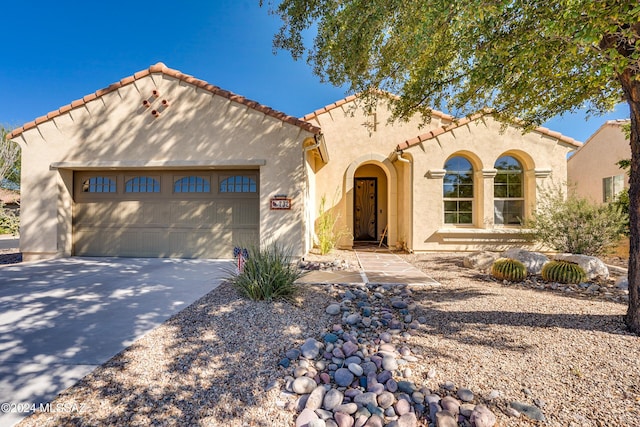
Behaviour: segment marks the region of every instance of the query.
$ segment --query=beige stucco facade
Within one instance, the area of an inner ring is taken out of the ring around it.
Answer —
[[[316,241],[315,230],[323,197],[326,201],[325,210],[339,219],[336,227],[342,247],[352,247],[356,241],[384,241],[391,246],[398,242],[411,251],[434,251],[494,249],[531,244],[525,227],[494,225],[494,197],[495,161],[502,156],[512,156],[522,166],[524,217],[529,217],[534,208],[538,186],[567,180],[566,155],[581,144],[543,128],[524,134],[513,126],[504,129],[489,116],[458,120],[436,111],[426,126],[419,117],[390,123],[387,98],[381,97],[374,113],[364,113],[353,96],[297,119],[158,64],[23,126],[9,136],[22,146],[22,193],[21,248],[26,260],[77,255],[79,212],[100,212],[78,204],[109,195],[78,195],[90,187],[92,172],[126,181],[127,174],[156,176],[170,184],[156,195],[146,194],[134,204],[113,206],[153,210],[145,200],[163,197],[184,210],[216,209],[218,200],[205,200],[199,205],[191,204],[172,190],[172,177],[192,173],[211,179],[211,193],[218,191],[214,181],[226,171],[239,171],[254,176],[257,184],[256,240],[263,245],[274,240],[291,247],[295,256],[305,255]],[[473,169],[473,219],[469,225],[444,224],[443,183],[445,162],[456,155],[469,161]],[[211,227],[209,237],[226,243],[230,257],[236,240],[223,240],[225,221],[231,225],[235,217],[218,217],[218,224]],[[272,199],[279,195],[291,200],[291,209],[272,209]],[[194,216],[188,224],[207,230]],[[155,234],[162,234],[163,224],[153,224]],[[185,251],[186,257],[209,252]],[[180,252],[158,252],[160,257]],[[134,230],[145,232],[145,223]],[[126,256],[136,255],[129,247]],[[130,195],[120,194],[125,203]]]
[[[630,122],[627,120],[612,120],[604,123],[568,161],[568,181],[570,188],[577,195],[591,200],[597,203],[604,203],[605,199],[603,180],[608,179],[611,183],[611,178],[618,177],[618,182],[623,186],[614,190],[630,187],[625,172],[617,165],[618,161],[631,158],[631,152],[628,139],[623,132],[623,126]]]
[[[308,196],[304,146],[306,140],[314,141],[315,130],[283,114],[255,107],[259,105],[171,70],[159,64],[142,73],[39,119],[14,133],[13,138],[22,148],[22,181],[21,250],[26,260],[74,255],[72,227],[74,204],[73,179],[75,171],[116,171],[219,170],[232,169],[255,170],[259,172],[259,233],[261,242],[276,240],[291,247],[295,254],[304,254],[312,244],[304,212]],[[284,195],[291,200],[291,210],[270,210],[270,200],[276,195]],[[143,103],[146,99],[151,104],[148,108]]]
[[[368,114],[354,106],[355,99],[347,99],[309,115],[304,118],[322,129],[331,161],[316,173],[316,204],[322,196],[334,201],[331,212],[340,219],[339,226],[344,231],[341,246],[350,247],[354,244],[354,179],[365,176],[376,178],[379,182],[377,200],[377,238],[381,237],[386,227],[389,245],[400,243],[411,251],[467,251],[532,245],[525,226],[504,226],[494,224],[494,195],[495,162],[502,156],[508,155],[517,159],[523,167],[524,189],[524,219],[529,218],[536,204],[537,187],[567,181],[566,155],[580,146],[577,142],[543,128],[524,134],[516,127],[503,128],[491,116],[459,121],[445,114],[434,113],[431,122],[423,127],[420,118],[416,117],[406,122],[389,122],[390,113],[385,101],[381,100],[374,114]],[[443,190],[444,166],[447,160],[455,156],[461,156],[470,161],[473,167],[473,223],[466,225],[449,225],[444,223]]]

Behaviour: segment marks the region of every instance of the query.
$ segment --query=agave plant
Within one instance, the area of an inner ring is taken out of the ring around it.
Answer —
[[[544,281],[555,282],[567,284],[577,284],[586,281],[587,277],[585,271],[577,264],[572,262],[561,260],[554,260],[544,265],[541,274]]]
[[[527,270],[525,265],[521,262],[517,260],[509,258],[500,258],[493,263],[491,270],[492,276],[500,280],[505,280],[513,282],[518,282],[524,280],[527,275]]]
[[[272,301],[277,299],[292,300],[298,289],[295,282],[305,274],[292,262],[291,249],[272,242],[263,248],[251,247],[246,251],[246,258],[241,272],[229,272],[229,280],[239,293],[254,301],[262,300],[267,301]]]

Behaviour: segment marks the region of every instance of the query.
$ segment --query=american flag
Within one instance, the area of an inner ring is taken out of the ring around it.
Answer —
[[[246,260],[248,257],[248,250],[245,248],[234,247],[234,257],[237,258],[237,274],[241,274],[243,271]]]
[[[237,265],[237,270],[238,274],[241,274],[243,271],[245,262],[245,258],[243,254],[241,254],[236,258],[238,258]]]

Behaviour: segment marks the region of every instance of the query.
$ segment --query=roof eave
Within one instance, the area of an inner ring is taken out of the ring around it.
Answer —
[[[24,132],[52,119],[84,105],[89,102],[115,91],[126,85],[131,84],[154,73],[161,73],[193,85],[208,91],[215,95],[223,97],[275,118],[285,123],[296,126],[315,135],[320,134],[321,130],[320,128],[298,118],[286,114],[231,92],[225,90],[189,75],[167,67],[162,62],[158,62],[147,69],[138,72],[106,87],[75,101],[23,125],[11,131],[7,136],[8,139],[13,139],[19,136]]]

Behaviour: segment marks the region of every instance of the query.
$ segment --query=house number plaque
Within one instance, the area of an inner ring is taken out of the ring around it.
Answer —
[[[286,197],[287,196],[276,196],[270,200],[270,206],[271,210],[290,210],[291,208],[291,199]]]

